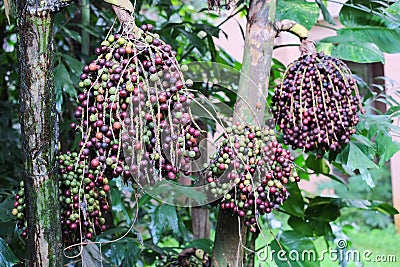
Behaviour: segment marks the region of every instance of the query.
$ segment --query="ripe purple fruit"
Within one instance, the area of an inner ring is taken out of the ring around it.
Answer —
[[[216,153],[211,156],[212,159],[206,173],[206,179],[209,183],[210,193],[212,197],[222,197],[221,204],[221,209],[232,209],[239,217],[245,217],[246,225],[250,226],[253,231],[257,231],[256,220],[255,215],[271,212],[267,200],[271,201],[272,208],[276,209],[290,196],[285,187],[289,181],[289,177],[292,177],[291,181],[295,182],[299,182],[298,176],[295,171],[293,164],[294,158],[289,151],[285,149],[276,140],[273,130],[267,126],[261,130],[259,127],[247,126],[237,124],[226,129],[225,137]]]
[[[306,151],[316,150],[321,155],[330,150],[335,151],[340,151],[343,145],[349,142],[351,135],[355,133],[359,118],[357,114],[358,107],[362,108],[356,82],[347,66],[338,59],[320,53],[318,54],[304,55],[289,65],[284,75],[282,83],[276,88],[271,109],[275,122],[283,136],[284,143],[291,145],[293,149],[302,149]]]

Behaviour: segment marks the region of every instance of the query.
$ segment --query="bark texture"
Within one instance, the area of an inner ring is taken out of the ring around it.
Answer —
[[[24,1],[18,1],[18,24],[19,42],[18,46],[20,102],[20,115],[24,168],[24,179],[28,228],[28,239],[27,246],[29,253],[29,266],[63,266],[58,189],[58,183],[55,165],[55,156],[57,145],[56,126],[55,96],[53,78],[53,22],[54,14],[67,4],[67,1]]]
[[[192,219],[193,239],[199,239],[210,238],[210,217],[209,219],[210,212],[208,208],[200,206],[196,207],[192,207]],[[199,147],[201,155],[202,155],[201,160],[196,161],[195,170],[202,170],[203,163],[208,163],[207,142],[202,142],[202,138],[199,141]],[[200,171],[197,175],[199,180],[199,184],[205,184],[205,178]],[[202,131],[207,131],[207,126],[200,121],[196,121],[197,125],[199,126]]]
[[[274,23],[276,10],[276,0],[252,0],[250,5],[246,30],[246,36],[239,88],[237,102],[235,103],[234,116],[234,121],[238,121],[244,124],[250,124],[262,126],[265,109],[265,103],[268,92],[268,85],[272,59],[272,53],[276,31],[274,27]]]
[[[276,34],[274,24],[276,9],[276,0],[251,0],[249,9],[243,60],[237,102],[235,103],[234,116],[234,122],[239,122],[242,124],[246,124],[262,126],[264,117],[270,72],[271,66],[274,41]],[[243,247],[246,242],[246,236],[247,230],[244,224],[243,220],[238,220],[238,216],[231,212],[220,209],[219,210],[212,262],[213,266],[225,267],[227,266],[234,267],[244,266],[243,259]]]

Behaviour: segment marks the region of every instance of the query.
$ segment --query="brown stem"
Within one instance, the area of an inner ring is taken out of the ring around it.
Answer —
[[[294,21],[286,19],[285,19],[281,21],[276,21],[274,25],[276,30],[279,32],[284,31],[290,32],[300,38],[301,42],[300,48],[301,55],[308,55],[316,53],[315,43],[309,38],[309,31],[303,26]]]
[[[303,39],[301,44],[299,48],[300,51],[302,56],[305,55],[309,55],[314,54],[316,53],[316,49],[315,44],[312,40],[307,38],[308,39]]]
[[[246,33],[244,53],[237,101],[235,105],[233,121],[243,124],[258,125],[263,126],[266,98],[268,91],[268,84],[271,66],[273,48],[276,31],[273,23],[275,18],[276,8],[276,0],[253,0],[250,4]],[[215,266],[227,266],[236,267],[243,266],[243,244],[246,239],[247,228],[244,225],[243,220],[238,220],[237,215],[225,210],[219,209],[212,263]]]
[[[136,26],[134,18],[130,12],[120,7],[116,6],[113,5],[112,7],[117,16],[119,21],[120,21],[122,28],[123,31],[127,33],[133,34],[136,38],[140,38],[141,30]]]

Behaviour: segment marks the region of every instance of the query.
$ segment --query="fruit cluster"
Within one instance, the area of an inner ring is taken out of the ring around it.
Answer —
[[[84,93],[78,96],[79,105],[75,112],[75,116],[80,123],[79,129],[85,134],[80,145],[86,154],[92,154],[91,164],[100,165],[100,169],[104,170],[107,177],[107,166],[111,166],[109,170],[112,177],[117,177],[122,174],[125,180],[129,178],[131,173],[137,178],[136,182],[143,183],[154,182],[154,177],[176,179],[181,170],[188,171],[190,159],[197,156],[198,151],[196,138],[201,134],[194,127],[189,107],[194,96],[185,88],[193,83],[189,80],[184,83],[182,71],[175,58],[176,54],[169,45],[160,40],[158,35],[150,32],[152,25],[141,26],[142,32],[141,38],[136,38],[131,34],[124,35],[118,34],[112,35],[96,49],[97,59],[84,67],[80,85],[84,89]],[[125,155],[125,166],[118,161]],[[111,158],[114,154],[116,158],[116,164]],[[73,123],[72,128],[78,127]]]
[[[63,242],[67,245],[73,244],[81,240],[81,236],[89,240],[93,238],[94,234],[105,231],[106,229],[106,220],[103,215],[110,209],[106,198],[107,193],[110,189],[107,178],[99,175],[100,171],[99,166],[89,169],[85,169],[85,165],[84,161],[78,159],[78,153],[74,152],[68,152],[58,157],[60,179],[59,182],[59,189],[61,213],[61,224],[63,235]]]
[[[84,239],[92,239],[94,235],[107,229],[104,215],[110,208],[107,198],[107,193],[110,189],[108,182],[115,178],[122,177],[124,181],[138,182],[139,186],[156,182],[157,178],[176,180],[181,173],[189,170],[190,161],[199,156],[198,141],[200,134],[191,114],[190,107],[194,97],[188,88],[194,83],[190,80],[183,81],[183,72],[188,66],[179,66],[175,57],[177,53],[159,38],[158,34],[152,33],[153,25],[147,24],[136,30],[137,35],[125,33],[110,35],[95,51],[97,58],[83,67],[79,85],[83,92],[78,95],[78,105],[74,113],[76,121],[71,124],[71,129],[81,135],[81,140],[78,145],[78,152],[70,152],[59,156],[60,191],[63,237],[65,244],[73,244],[81,241],[81,235]],[[23,213],[18,210],[17,216]]]
[[[256,219],[258,215],[269,213],[273,210],[279,208],[288,197],[290,195],[285,186],[290,182],[299,182],[299,177],[294,169],[293,162],[294,158],[289,151],[285,149],[277,141],[273,130],[267,126],[262,129],[260,127],[244,126],[236,123],[234,126],[226,129],[225,136],[219,149],[215,154],[211,155],[212,160],[209,168],[207,172],[207,180],[210,191],[213,197],[223,196],[221,204],[222,209],[231,209],[241,217],[246,217],[245,223],[253,232],[258,230]]]
[[[21,181],[19,186],[19,190],[15,196],[15,200],[12,211],[12,215],[14,215],[17,219],[17,228],[22,229],[21,236],[23,238],[27,238],[27,228],[26,230],[27,224],[25,214],[26,209],[25,198],[24,183],[25,182]]]
[[[316,150],[321,155],[329,150],[340,151],[342,144],[348,143],[351,135],[355,133],[359,119],[357,112],[360,101],[356,83],[348,67],[338,59],[319,53],[320,54],[304,55],[289,65],[283,77],[282,83],[276,88],[271,109],[276,123],[283,135],[283,143],[291,145],[293,149],[299,148],[308,151]]]
[[[181,171],[188,171],[190,160],[198,155],[197,138],[200,134],[192,122],[192,116],[189,107],[194,97],[187,88],[193,83],[189,80],[184,81],[182,72],[186,67],[181,68],[176,61],[176,52],[161,40],[157,34],[151,32],[153,25],[141,25],[138,38],[131,34],[111,34],[95,51],[97,58],[83,68],[79,85],[84,91],[78,97],[78,106],[74,114],[78,122],[70,126],[82,134],[82,140],[79,144],[80,152],[75,163],[81,165],[83,170],[87,172],[83,178],[86,193],[86,188],[95,195],[106,191],[104,182],[120,176],[127,182],[133,176],[139,187],[165,178],[173,180],[177,179]],[[100,212],[107,207],[105,200],[99,198]],[[103,188],[98,192],[92,190],[98,180]],[[104,228],[103,220],[99,219],[100,231]]]

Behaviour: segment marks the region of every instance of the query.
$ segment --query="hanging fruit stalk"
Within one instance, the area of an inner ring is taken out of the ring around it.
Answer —
[[[251,232],[255,233],[260,231],[257,221],[259,216],[270,213],[274,210],[278,209],[289,196],[289,193],[284,186],[290,182],[297,182],[300,180],[297,174],[294,170],[293,162],[294,158],[289,151],[283,148],[277,141],[275,135],[275,131],[267,126],[262,129],[258,126],[254,127],[245,126],[238,124],[226,129],[225,138],[219,150],[212,157],[214,158],[210,165],[207,179],[215,198],[222,195],[221,206],[222,211],[231,210],[240,217],[245,219],[244,224]]]
[[[296,23],[289,21],[283,21],[276,25],[282,30],[287,30],[299,36],[302,41],[300,48],[301,54],[300,58],[289,64],[283,76],[283,81],[275,90],[271,111],[274,117],[275,122],[283,136],[284,143],[295,149],[299,148],[305,151],[316,151],[318,156],[322,157],[325,152],[330,151],[339,152],[350,140],[351,135],[355,133],[359,118],[357,113],[359,109],[363,112],[356,82],[349,68],[341,60],[316,52],[314,43],[308,39],[303,28],[299,27]]]

